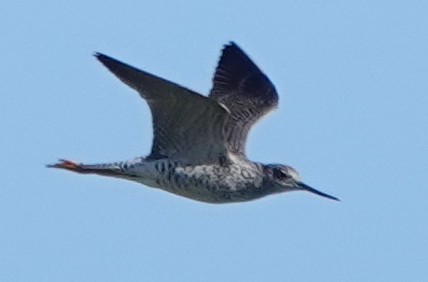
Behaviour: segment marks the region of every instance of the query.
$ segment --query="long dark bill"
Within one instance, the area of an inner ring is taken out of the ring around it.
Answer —
[[[339,201],[341,200],[331,195],[324,193],[313,188],[301,182],[298,185],[300,189],[307,191],[320,196],[333,200]]]

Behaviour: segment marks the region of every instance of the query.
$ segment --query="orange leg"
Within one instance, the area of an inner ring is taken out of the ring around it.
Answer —
[[[81,163],[77,163],[69,160],[60,159],[58,163],[47,165],[48,168],[57,168],[83,174],[95,174],[107,176],[121,177],[125,176],[119,167],[107,164],[108,165],[86,165]]]

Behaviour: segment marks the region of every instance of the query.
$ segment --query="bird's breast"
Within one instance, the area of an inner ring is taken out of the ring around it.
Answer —
[[[198,165],[194,166],[182,165],[170,166],[169,170],[162,173],[158,179],[159,188],[189,198],[205,202],[217,203],[224,202],[244,201],[256,197],[254,192],[261,189],[263,178],[259,170],[254,165],[240,164],[239,163],[226,166],[216,165]]]
[[[227,166],[214,164],[200,165],[188,165],[166,159],[148,161],[141,159],[130,164],[127,168],[130,172],[138,177],[130,179],[151,187],[158,188],[188,198],[199,201],[213,203],[219,203],[238,202],[252,200],[261,197],[265,195],[263,188],[263,173],[260,167],[253,163],[242,160],[233,162]]]

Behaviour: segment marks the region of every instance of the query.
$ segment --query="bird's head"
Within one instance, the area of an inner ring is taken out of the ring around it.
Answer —
[[[273,189],[273,193],[302,190],[310,192],[326,198],[339,201],[339,199],[335,197],[322,192],[315,189],[301,182],[299,174],[295,169],[290,166],[277,164],[270,164],[264,166],[265,173],[266,177],[265,180],[270,188]]]

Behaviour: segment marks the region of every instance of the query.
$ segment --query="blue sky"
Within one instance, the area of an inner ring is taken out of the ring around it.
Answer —
[[[0,6],[1,59],[0,164],[0,281],[424,281],[428,275],[428,188],[428,51],[428,1],[261,1],[257,4],[241,1],[75,1],[71,4],[58,1],[4,1]],[[61,158],[90,162],[117,161],[148,154],[151,144],[151,118],[147,107],[138,95],[111,75],[91,54],[97,50],[202,93],[207,94],[222,45],[231,40],[237,42],[273,81],[280,95],[280,108],[266,118],[251,132],[248,149],[249,157],[257,161],[289,164],[297,169],[307,184],[343,199],[339,203],[301,192],[283,194],[244,204],[212,205],[192,201],[134,183],[101,177],[76,175],[43,167]]]

